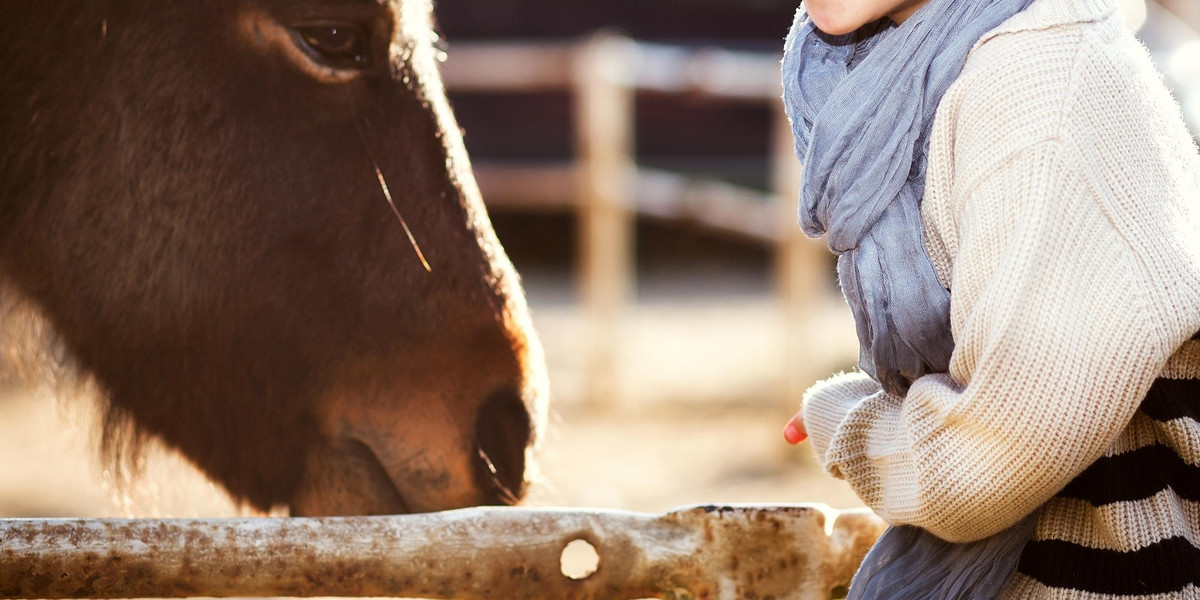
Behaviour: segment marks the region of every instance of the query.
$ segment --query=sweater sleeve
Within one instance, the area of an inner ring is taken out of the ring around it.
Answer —
[[[952,324],[956,347],[948,373],[921,377],[904,398],[888,395],[863,374],[842,375],[815,387],[805,396],[804,414],[815,449],[829,472],[848,481],[865,503],[891,523],[918,525],[951,542],[980,539],[1007,528],[1046,501],[1104,453],[1128,423],[1159,371],[1186,334],[1176,324],[1179,310],[1200,310],[1160,301],[1161,273],[1149,267],[1126,231],[1121,232],[1093,191],[1094,178],[1070,158],[1077,155],[1053,138],[1016,153],[966,193],[954,210],[959,242],[952,260]]]

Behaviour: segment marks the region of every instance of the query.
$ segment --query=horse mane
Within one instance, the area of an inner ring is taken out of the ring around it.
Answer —
[[[97,434],[101,465],[121,494],[128,492],[125,488],[136,482],[143,471],[145,451],[152,436],[138,426],[129,412],[111,402],[102,387],[76,360],[41,309],[11,284],[0,280],[0,382],[26,385],[47,391],[60,403],[91,403],[96,409],[97,421],[84,425]]]
[[[128,411],[112,403],[102,385],[79,362],[40,306],[15,285],[6,273],[0,272],[0,382],[24,384],[48,392],[61,404],[93,404],[97,420],[83,426],[96,437],[102,466],[120,486],[134,481],[140,473],[145,448],[151,437],[138,426]],[[50,7],[35,8],[20,3],[6,4],[0,12],[0,33],[5,39],[5,52],[0,52],[0,69],[14,77],[13,89],[60,91],[71,82],[61,82],[61,71],[54,66],[65,60],[59,54],[44,51],[48,47],[57,48],[69,61],[104,45],[108,25],[107,14],[115,9],[109,2],[92,3],[85,0],[55,0]],[[0,175],[13,178],[0,181],[0,214],[8,218],[18,198],[38,198],[44,193],[44,182],[53,181],[62,167],[46,163],[44,154],[17,151],[2,159],[9,160]],[[0,108],[25,116],[29,99],[19,94],[0,95]],[[43,128],[42,122],[31,121],[30,128]],[[3,126],[25,124],[14,120]],[[30,119],[39,117],[35,110]],[[118,13],[129,8],[117,8]]]

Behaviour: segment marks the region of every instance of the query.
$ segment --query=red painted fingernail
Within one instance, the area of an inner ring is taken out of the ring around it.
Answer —
[[[784,439],[790,444],[795,445],[802,442],[807,438],[806,434],[799,429],[794,423],[788,423],[784,431]]]

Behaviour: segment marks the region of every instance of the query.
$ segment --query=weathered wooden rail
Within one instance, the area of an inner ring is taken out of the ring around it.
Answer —
[[[882,530],[882,522],[867,512],[834,513],[819,505],[765,506],[695,506],[657,515],[613,511],[485,508],[392,517],[195,520],[0,520],[0,598],[93,598],[279,596],[387,596],[475,600],[684,598],[722,600],[771,597],[781,600],[824,600],[848,582],[863,555]],[[577,539],[589,543],[599,558],[581,569],[563,564]]]

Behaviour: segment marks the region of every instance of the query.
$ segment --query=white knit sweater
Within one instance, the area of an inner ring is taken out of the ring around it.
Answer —
[[[1187,341],[1200,330],[1200,155],[1143,47],[1128,33],[1112,0],[1037,0],[1028,8],[982,38],[937,110],[923,206],[927,248],[941,280],[952,292],[952,329],[956,345],[949,373],[922,377],[904,399],[888,394],[863,373],[842,374],[815,386],[805,395],[804,415],[814,448],[830,474],[846,479],[867,504],[890,523],[918,525],[950,541],[988,537],[1043,506],[1036,534],[1004,598],[1196,598],[1200,596],[1200,381],[1200,341]]]

